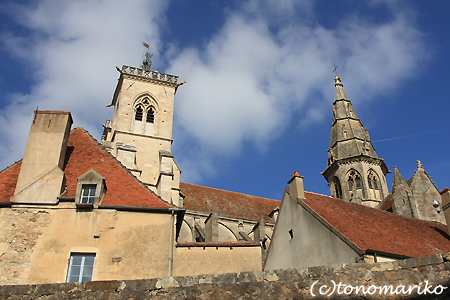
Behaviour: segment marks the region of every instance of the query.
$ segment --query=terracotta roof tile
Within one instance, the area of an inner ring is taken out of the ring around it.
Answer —
[[[0,204],[1,202],[5,203],[10,202],[10,198],[14,195],[15,190],[17,181],[21,166],[21,161],[19,161],[0,172]]]
[[[326,196],[305,192],[306,198],[304,202],[334,227],[360,248],[364,250],[373,250],[412,257],[419,257],[441,253],[450,252],[450,238],[448,234],[447,226],[439,223],[424,221],[397,215],[384,211],[349,202],[344,201]]]
[[[390,194],[385,198],[378,204],[377,208],[386,211],[392,211],[392,194]]]
[[[215,209],[217,210],[220,215],[253,220],[260,220],[263,216],[266,222],[275,222],[270,218],[268,216],[271,211],[280,205],[280,201],[228,191],[207,187],[186,183],[180,182],[180,188],[185,197],[183,207],[188,210],[210,213]]]
[[[77,178],[92,168],[105,178],[107,191],[101,205],[110,206],[158,208],[169,208],[174,207],[157,196],[147,188],[123,167],[124,166],[105,150],[101,146],[101,145],[82,128],[77,128],[71,131],[68,144],[64,169],[66,180],[67,191],[63,197],[74,197],[76,192]],[[20,170],[21,162],[20,161],[0,172],[0,202],[9,202],[10,198],[14,195],[15,188]]]
[[[123,167],[124,166],[105,150],[101,147],[99,143],[82,128],[75,128],[70,134],[66,156],[66,165],[64,170],[66,178],[67,191],[64,197],[74,197],[77,184],[77,178],[92,168],[105,178],[107,191],[101,205],[116,206],[142,207],[168,208],[173,206],[161,199],[148,189]]]

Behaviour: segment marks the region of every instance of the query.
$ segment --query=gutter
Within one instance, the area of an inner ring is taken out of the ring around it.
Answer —
[[[178,208],[168,208],[148,207],[134,207],[126,206],[106,205],[99,205],[98,208],[101,209],[113,209],[127,211],[131,211],[152,212],[173,212],[171,211],[184,212],[185,210],[186,209]]]
[[[365,252],[365,254],[371,254],[375,256],[380,256],[393,258],[400,259],[408,259],[413,257],[409,256],[395,254],[381,251],[370,249],[366,249]]]

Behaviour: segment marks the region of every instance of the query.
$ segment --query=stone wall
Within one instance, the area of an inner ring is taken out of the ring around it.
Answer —
[[[437,255],[400,261],[371,264],[350,264],[327,267],[313,267],[305,269],[299,269],[207,275],[124,281],[102,281],[79,283],[4,286],[0,286],[0,299],[337,299],[450,299],[449,277],[450,271],[450,253],[445,255]],[[323,296],[319,296],[319,286],[326,284],[330,286],[331,280],[347,285],[368,287],[372,286],[393,285],[395,289],[402,285],[419,285],[419,290],[422,294],[417,296],[417,287],[412,295],[400,296],[396,295],[381,296],[376,294],[363,296],[358,294]],[[438,288],[439,295],[423,292],[426,285],[433,286],[427,290],[432,291],[438,284],[446,288]],[[316,297],[311,296],[311,285],[315,285],[313,291]]]
[[[18,284],[23,283],[29,271],[31,263],[31,255],[38,239],[50,223],[50,218],[49,213],[43,210],[18,210],[13,209],[9,210],[0,210],[0,228],[3,228],[0,232],[0,282],[12,284]]]

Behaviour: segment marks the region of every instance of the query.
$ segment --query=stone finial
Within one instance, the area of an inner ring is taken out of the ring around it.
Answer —
[[[338,74],[336,74],[335,77],[334,81],[335,79],[335,86],[338,85],[343,86],[343,85],[340,78]]]
[[[420,160],[417,160],[417,168],[419,169],[423,169],[423,168],[422,164]]]

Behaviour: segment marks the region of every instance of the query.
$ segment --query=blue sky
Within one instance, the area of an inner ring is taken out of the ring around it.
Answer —
[[[87,1],[38,0],[34,1],[3,1],[0,5],[0,170],[22,158],[34,108],[71,110],[76,127],[84,127],[99,141],[104,120],[112,118],[113,108],[106,108],[112,97],[118,76],[115,66],[128,65],[139,66],[144,52],[143,40],[152,46],[156,70],[180,76],[186,84],[179,88],[175,100],[173,153],[182,170],[182,181],[271,198],[279,199],[291,174],[297,170],[304,176],[306,190],[329,195],[327,183],[320,173],[325,170],[334,96],[333,63],[337,65],[346,92],[364,126],[368,128],[375,149],[391,171],[396,165],[406,180],[412,176],[419,159],[439,189],[450,186],[449,129],[449,98],[450,42],[448,37],[450,1],[365,1],[353,0],[331,1],[255,1],[189,1],[185,0]],[[387,178],[389,189],[392,181],[391,173]]]

